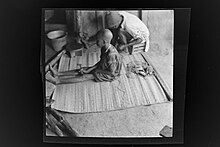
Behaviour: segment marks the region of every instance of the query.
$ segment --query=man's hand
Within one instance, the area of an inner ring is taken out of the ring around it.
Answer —
[[[88,72],[89,71],[85,68],[81,68],[79,71],[80,74],[87,74]]]
[[[88,34],[84,32],[80,32],[79,35],[82,39],[82,40],[86,41],[90,39],[89,38]]]
[[[79,71],[80,74],[88,74],[89,73],[97,67],[97,65],[95,65],[91,67],[82,67]]]

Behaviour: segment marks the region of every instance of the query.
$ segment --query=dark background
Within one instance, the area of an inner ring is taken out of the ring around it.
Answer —
[[[167,1],[163,0],[145,1],[99,1],[99,2],[79,0],[69,1],[69,3],[62,0],[56,1],[21,0],[17,1],[8,0],[3,2],[2,8],[0,10],[1,19],[0,23],[1,33],[1,54],[1,95],[0,108],[1,116],[0,123],[1,129],[0,144],[5,147],[12,146],[20,146],[24,147],[35,146],[73,146],[70,144],[55,144],[43,143],[42,133],[43,113],[43,102],[42,81],[40,73],[40,59],[41,37],[41,8],[52,8],[56,7],[65,8],[105,8],[142,8],[191,8],[191,14],[187,68],[187,77],[185,101],[184,136],[184,144],[180,145],[163,145],[166,146],[183,146],[216,147],[220,146],[219,133],[219,116],[218,112],[220,95],[217,94],[219,88],[218,67],[217,65],[219,57],[220,23],[219,16],[219,4],[217,0],[209,1],[188,1],[184,0],[180,1]]]

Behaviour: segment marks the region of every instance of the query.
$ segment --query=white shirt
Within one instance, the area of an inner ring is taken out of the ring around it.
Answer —
[[[123,11],[118,11],[118,13],[124,17],[124,19],[121,25],[122,29],[123,29],[128,32],[131,36],[133,36],[134,39],[141,38],[143,40],[142,43],[147,42],[145,51],[147,51],[149,48],[149,34],[150,34],[148,29],[146,25],[136,16],[127,12]]]

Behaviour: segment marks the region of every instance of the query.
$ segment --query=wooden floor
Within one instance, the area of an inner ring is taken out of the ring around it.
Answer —
[[[55,101],[52,106],[52,108],[63,111],[75,113],[98,112],[116,110],[143,105],[149,105],[153,104],[166,102],[168,101],[164,92],[157,81],[154,76],[144,77],[139,76],[134,74],[132,79],[127,77],[125,68],[127,64],[131,62],[135,63],[137,61],[146,62],[141,54],[142,53],[136,53],[132,55],[122,55],[123,61],[123,65],[121,75],[118,79],[112,82],[101,82],[87,81],[80,83],[69,84],[61,85],[56,86],[53,96],[53,98]],[[61,58],[59,64],[59,71],[65,71],[70,70],[77,69],[81,67],[87,67],[93,65],[99,61],[100,51],[98,50],[92,51],[84,50],[82,56],[75,56],[71,58],[64,54]]]

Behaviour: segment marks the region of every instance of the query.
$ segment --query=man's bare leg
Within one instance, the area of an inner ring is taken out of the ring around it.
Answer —
[[[77,83],[90,80],[93,80],[94,78],[93,74],[85,74],[81,76],[77,76],[72,78],[58,78],[56,82],[58,84],[66,84]]]
[[[50,71],[52,72],[52,76],[57,77],[68,76],[72,76],[73,77],[79,75],[79,72],[75,71],[77,70],[72,70],[60,72],[58,72],[53,68],[50,66]]]
[[[81,82],[89,80],[93,80],[94,78],[93,74],[85,74],[81,76],[71,77],[64,78],[62,77],[54,77],[50,74],[47,74],[46,77],[47,80],[52,83],[56,85],[59,84],[68,84]]]
[[[47,81],[48,81],[56,85],[57,83],[57,78],[53,77],[52,75],[48,73],[47,75],[46,73],[46,77],[45,77]]]

